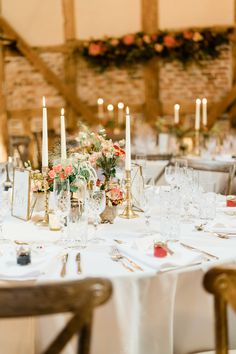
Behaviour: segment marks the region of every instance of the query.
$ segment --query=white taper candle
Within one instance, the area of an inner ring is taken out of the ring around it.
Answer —
[[[195,119],[195,130],[200,130],[200,111],[201,101],[198,97],[198,99],[196,99],[196,104]]]
[[[46,100],[44,96],[43,97],[43,108],[42,127],[42,167],[48,167],[48,134],[47,119],[47,115]]]
[[[130,171],[131,169],[131,139],[130,122],[130,116],[129,107],[126,107],[126,146],[126,150],[125,167],[126,171]]]
[[[64,112],[64,108],[62,108],[61,111],[61,118],[60,116],[61,122],[61,160],[66,160],[67,156],[66,151],[66,138],[65,121]]]
[[[98,108],[98,118],[100,119],[104,118],[104,100],[102,98],[98,98],[97,102]]]
[[[203,126],[205,126],[206,128],[207,124],[207,100],[208,99],[204,98],[202,100],[202,120]]]
[[[175,104],[174,107],[174,122],[175,124],[179,124],[179,114],[180,106],[179,104]]]
[[[124,104],[123,102],[119,102],[118,105],[118,124],[122,124],[123,122],[123,118],[124,114],[123,110],[124,108]]]

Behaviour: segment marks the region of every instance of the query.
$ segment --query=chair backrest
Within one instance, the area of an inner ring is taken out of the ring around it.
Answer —
[[[60,353],[69,340],[77,333],[80,333],[78,351],[79,354],[88,354],[90,346],[90,339],[92,319],[92,314],[94,307],[98,306],[104,303],[110,298],[112,291],[112,286],[109,280],[98,278],[89,278],[79,281],[65,282],[35,285],[1,287],[0,292],[0,318],[4,318],[32,316],[38,316],[69,312],[74,314],[66,325],[49,346],[43,354],[56,354]]]
[[[226,187],[225,188],[225,194],[227,195],[231,194],[233,182],[234,176],[235,178],[236,166],[236,162],[230,162],[216,161],[206,160],[190,159],[186,159],[188,163],[188,167],[192,168],[195,170],[209,172],[213,172],[224,173],[228,174]],[[175,160],[178,161],[178,159]]]
[[[228,354],[228,336],[227,313],[227,303],[236,311],[236,265],[231,265],[229,266],[219,267],[213,268],[207,272],[204,278],[204,286],[206,290],[210,293],[214,295],[215,315],[215,332],[216,354]]]

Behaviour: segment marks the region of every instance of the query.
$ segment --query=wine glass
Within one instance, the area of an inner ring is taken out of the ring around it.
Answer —
[[[105,191],[103,190],[92,190],[90,194],[90,198],[89,203],[90,209],[93,215],[94,235],[93,241],[97,241],[101,240],[101,239],[97,237],[97,232],[100,219],[99,215],[103,212],[106,206],[106,198]]]
[[[145,154],[136,154],[135,159],[136,164],[142,168],[142,173],[145,174],[147,166],[147,155]]]
[[[5,239],[4,234],[4,224],[5,218],[7,215],[10,209],[10,199],[8,191],[4,191],[2,186],[1,188],[0,186],[0,237],[1,239]]]
[[[68,221],[67,219],[69,215],[70,211],[70,188],[69,181],[67,180],[63,180],[55,179],[54,182],[54,187],[53,192],[54,190],[54,195],[55,211],[59,218],[61,226],[62,240],[63,241],[68,241],[65,239],[66,233],[66,229],[64,227],[68,225]]]
[[[176,184],[176,179],[177,175],[176,174],[176,170],[175,166],[166,166],[165,169],[165,179],[168,184],[172,187]]]

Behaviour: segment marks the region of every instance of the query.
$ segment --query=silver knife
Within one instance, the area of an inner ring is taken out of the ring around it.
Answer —
[[[64,255],[63,254],[62,261],[62,267],[60,275],[61,277],[65,277],[66,275],[66,267],[68,259],[68,253]]]
[[[81,264],[81,255],[82,254],[78,253],[76,255],[77,268],[77,272],[78,274],[82,273]]]

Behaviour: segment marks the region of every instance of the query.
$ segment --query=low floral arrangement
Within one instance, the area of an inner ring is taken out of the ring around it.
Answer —
[[[219,31],[207,28],[199,31],[192,29],[176,32],[160,31],[151,35],[141,32],[126,35],[119,38],[108,37],[103,39],[84,41],[79,49],[80,54],[91,64],[102,71],[112,66],[119,67],[144,63],[155,57],[170,61],[177,60],[185,64],[191,62],[199,63],[203,60],[210,59],[214,59],[218,57],[220,53],[220,46],[229,43],[229,36],[233,28]]]
[[[32,166],[30,161],[29,161],[24,164],[24,165],[27,170],[30,171],[31,183],[31,192],[36,193],[43,193],[44,191],[44,182],[42,173],[38,170],[33,170]]]
[[[113,183],[115,182],[108,184],[106,188],[105,187],[106,199],[106,205],[110,207],[115,206],[117,206],[123,203],[124,199],[124,193],[122,189],[120,187],[118,183]],[[102,189],[104,189],[104,185],[98,180],[96,185]]]
[[[101,130],[97,133],[95,133],[88,131],[80,132],[80,133],[77,139],[78,146],[73,149],[73,156],[80,156],[80,154],[86,155],[89,163],[96,169],[100,169],[104,178],[104,184],[116,176],[116,169],[119,163],[124,159],[125,155],[125,151],[121,148],[120,143],[114,143],[111,139],[107,139],[106,135],[105,130]]]
[[[48,177],[49,191],[53,191],[54,180],[57,180],[61,182],[69,180],[70,188],[70,192],[76,192],[78,188],[78,179],[85,182],[85,183],[89,183],[91,180],[96,181],[97,178],[96,173],[88,162],[81,161],[74,159],[69,159],[62,164],[60,163],[54,165],[48,173]]]

